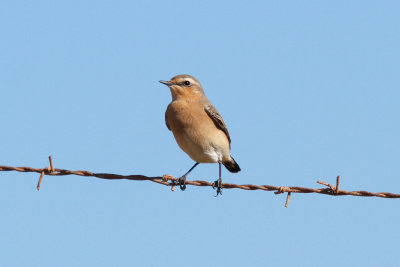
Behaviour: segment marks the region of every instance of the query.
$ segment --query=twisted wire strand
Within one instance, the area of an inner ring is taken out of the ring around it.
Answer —
[[[222,183],[222,188],[227,189],[259,190],[268,191],[275,191],[275,194],[289,193],[286,204],[287,207],[290,197],[290,193],[313,193],[337,196],[349,195],[353,196],[366,197],[395,198],[400,198],[400,194],[385,192],[374,193],[367,191],[351,191],[339,190],[339,175],[336,182],[336,187],[324,182],[319,181],[317,182],[324,185],[328,188],[316,188],[318,189],[295,186],[281,186],[263,185],[241,184]],[[41,179],[43,175],[56,176],[74,175],[92,177],[103,179],[115,180],[116,179],[124,179],[138,181],[150,181],[172,187],[173,191],[178,179],[168,175],[152,177],[141,175],[124,175],[105,173],[95,173],[83,170],[74,171],[63,169],[53,168],[51,157],[49,157],[51,166],[46,168],[18,167],[4,166],[0,166],[0,171],[34,172],[41,173],[41,177],[39,181],[38,188],[39,190]],[[196,179],[195,181],[186,181],[186,185],[199,186],[207,186],[212,187],[213,183]]]

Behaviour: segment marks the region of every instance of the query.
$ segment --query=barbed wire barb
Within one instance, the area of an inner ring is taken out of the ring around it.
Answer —
[[[52,175],[53,174],[55,173],[52,159],[52,158],[51,154],[48,158],[49,158],[49,162],[50,166],[46,168],[49,173],[50,171]],[[40,185],[41,187],[42,180],[45,174],[45,173],[46,172],[42,171],[38,181],[37,187],[36,187],[39,192],[40,189]]]
[[[342,196],[346,195],[364,197],[396,198],[400,198],[400,194],[385,192],[375,193],[367,191],[347,191],[339,189],[340,181],[340,176],[336,176],[336,187],[330,184],[322,181],[318,181],[316,182],[327,187],[318,189],[295,186],[281,186],[263,185],[241,184],[222,183],[222,188],[227,189],[257,190],[270,191],[274,191],[275,194],[287,193],[285,207],[288,207],[290,201],[291,193],[314,193],[335,196]],[[29,167],[0,166],[0,171],[34,172],[41,174],[36,188],[40,190],[41,183],[45,175],[54,176],[58,176],[73,175],[91,177],[110,180],[123,179],[138,181],[149,181],[171,187],[171,190],[174,191],[178,179],[170,175],[151,177],[140,175],[123,175],[107,173],[95,173],[83,170],[74,171],[63,169],[54,168],[52,156],[49,156],[49,162],[50,166],[41,169]],[[213,183],[201,180],[195,180],[193,181],[186,181],[186,185],[206,187],[212,187]]]

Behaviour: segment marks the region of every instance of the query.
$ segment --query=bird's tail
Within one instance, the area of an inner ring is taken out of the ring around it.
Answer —
[[[227,169],[228,170],[233,173],[236,173],[242,170],[240,168],[239,166],[232,156],[231,157],[229,160],[223,161],[223,164]]]

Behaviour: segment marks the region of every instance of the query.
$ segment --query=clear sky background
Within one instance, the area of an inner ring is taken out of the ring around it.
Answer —
[[[182,175],[194,162],[179,148],[164,122],[164,112],[171,98],[168,88],[158,82],[184,72],[200,79],[208,97],[218,109],[228,125],[232,140],[232,154],[243,169],[238,175],[223,170],[223,181],[241,184],[318,187],[317,180],[334,183],[336,175],[341,175],[341,189],[400,193],[399,124],[400,5],[398,1],[76,1],[0,1],[0,86],[1,98],[0,165],[42,167],[48,166],[48,156],[53,155],[55,167],[76,170],[157,176],[165,174]],[[39,192],[35,188],[39,175],[34,173],[0,172],[0,262],[2,266],[246,266],[378,266],[399,264],[400,200],[344,196],[339,197],[311,194],[293,194],[289,208],[284,208],[285,196],[262,191],[224,190],[222,197],[214,198],[215,190],[190,186],[183,192],[150,182],[112,181],[75,176],[45,177]],[[214,181],[218,175],[218,164],[201,164],[187,179]]]

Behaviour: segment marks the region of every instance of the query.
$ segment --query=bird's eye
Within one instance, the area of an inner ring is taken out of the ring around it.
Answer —
[[[184,83],[187,87],[188,85],[189,87],[190,83],[189,81],[185,81]]]

